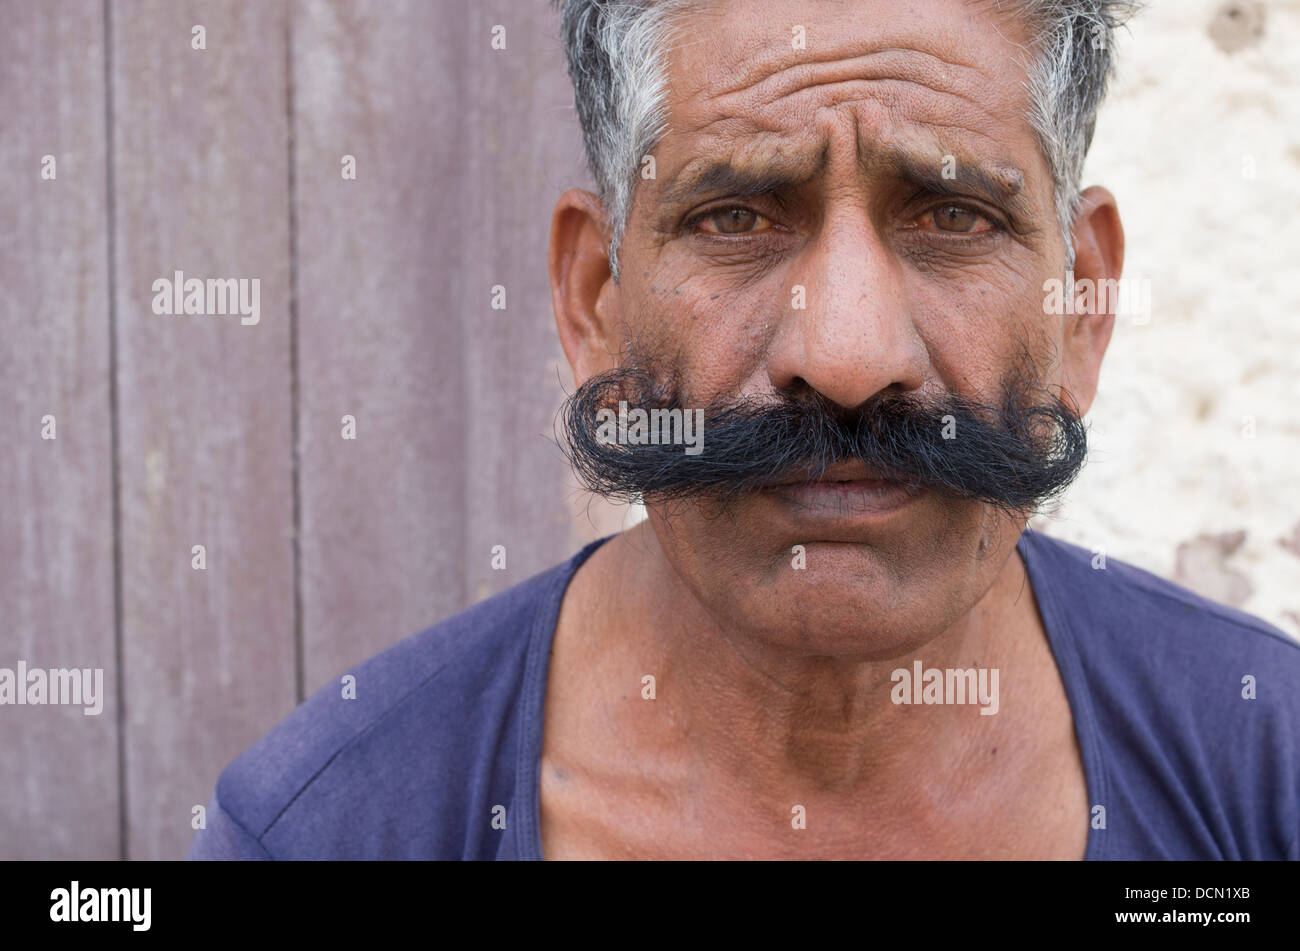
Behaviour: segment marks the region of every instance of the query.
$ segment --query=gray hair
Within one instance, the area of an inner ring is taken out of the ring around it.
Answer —
[[[663,56],[678,14],[691,5],[693,0],[553,0],[561,15],[561,32],[590,168],[612,229],[608,260],[614,280],[618,281],[618,254],[643,156],[648,156],[666,131],[667,79]],[[1052,174],[1057,217],[1067,249],[1067,271],[1073,268],[1072,224],[1078,211],[1083,164],[1095,130],[1097,113],[1113,71],[1113,33],[1138,9],[1142,0],[992,0],[997,7],[1026,22],[1034,39],[1034,56],[1026,82],[1030,103],[1029,119]]]

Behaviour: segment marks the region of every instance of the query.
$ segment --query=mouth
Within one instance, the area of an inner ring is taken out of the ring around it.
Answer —
[[[796,474],[776,480],[766,485],[764,489],[778,489],[793,486],[821,486],[854,485],[866,487],[906,486],[913,485],[907,480],[891,476],[882,470],[869,466],[865,463],[849,461],[828,466],[820,476],[814,479],[810,473]]]
[[[830,465],[817,479],[809,472],[781,478],[764,487],[763,493],[786,507],[795,515],[818,522],[835,522],[873,520],[892,514],[919,496],[923,488],[912,482],[893,477],[864,463],[851,461]]]

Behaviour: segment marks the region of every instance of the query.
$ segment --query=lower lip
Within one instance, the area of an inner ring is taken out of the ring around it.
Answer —
[[[823,481],[775,486],[764,490],[776,498],[813,515],[837,517],[884,515],[902,508],[917,497],[919,489],[899,482],[884,480],[855,480],[840,482]]]

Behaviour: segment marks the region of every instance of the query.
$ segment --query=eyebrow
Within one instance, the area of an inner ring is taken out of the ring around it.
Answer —
[[[863,169],[883,169],[912,186],[945,197],[980,197],[998,207],[1005,207],[1016,219],[1032,218],[1032,210],[1024,194],[1025,175],[1021,169],[1007,162],[997,162],[992,165],[952,158],[953,177],[944,177],[944,156],[937,162],[930,156],[897,147],[888,147],[877,150],[859,162]],[[816,156],[780,156],[762,165],[734,164],[727,159],[689,163],[664,188],[658,200],[663,205],[675,205],[712,193],[723,193],[739,198],[781,195],[806,184],[821,174],[827,164],[828,150],[824,147]]]
[[[892,170],[895,175],[913,186],[941,196],[955,198],[970,197],[972,193],[997,207],[1005,207],[1016,219],[1032,218],[1032,209],[1024,193],[1025,175],[1021,169],[1006,162],[999,162],[990,167],[977,162],[953,160],[954,177],[945,177],[943,163],[936,165],[924,158],[908,151],[891,150],[879,160]]]
[[[822,172],[826,164],[828,153],[824,147],[819,155],[811,157],[778,156],[761,165],[738,165],[726,160],[688,163],[664,189],[658,199],[661,204],[668,205],[682,203],[706,194],[722,192],[739,197],[775,196],[806,184]]]

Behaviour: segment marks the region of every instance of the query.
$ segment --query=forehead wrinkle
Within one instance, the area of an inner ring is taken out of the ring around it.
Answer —
[[[970,88],[979,88],[992,82],[995,77],[977,65],[945,60],[937,55],[918,50],[891,47],[845,58],[839,55],[818,59],[801,58],[783,66],[777,65],[774,72],[764,69],[760,78],[706,94],[703,98],[706,103],[734,96],[756,100],[757,107],[761,108],[796,94],[823,86],[860,81],[896,81],[920,86],[934,92],[955,95],[974,103],[979,101],[959,91],[964,85],[955,78],[962,73],[972,72]]]
[[[854,76],[810,85],[798,85],[773,98],[758,102],[745,95],[726,92],[710,94],[704,92],[696,103],[682,102],[685,113],[678,118],[692,122],[698,133],[719,126],[734,127],[733,137],[754,129],[780,134],[791,126],[808,125],[817,113],[856,102],[881,108],[892,123],[900,121],[930,130],[953,129],[980,138],[1000,150],[1005,144],[993,133],[1000,123],[1015,122],[1021,115],[1011,103],[1003,109],[993,109],[985,99],[961,90],[923,86],[924,94],[919,97],[907,94],[907,87],[917,85],[914,80],[890,76],[872,79]],[[988,129],[977,129],[972,123],[977,114],[988,121]],[[860,124],[856,112],[852,117],[855,128]],[[711,116],[701,117],[700,112],[711,112]],[[826,86],[840,87],[827,91]],[[734,96],[741,101],[729,102]]]
[[[673,126],[694,125],[701,131],[720,124],[753,125],[777,131],[811,119],[810,111],[856,98],[874,100],[892,113],[921,112],[928,116],[927,125],[951,125],[996,142],[995,129],[1010,124],[1019,126],[1028,108],[1020,81],[1009,85],[1003,102],[990,100],[989,89],[997,86],[996,68],[1009,58],[1003,57],[981,64],[962,56],[964,34],[927,33],[925,43],[940,45],[937,52],[899,46],[911,39],[896,29],[884,38],[860,38],[828,48],[823,42],[797,55],[764,37],[740,34],[732,38],[747,55],[731,59],[720,88],[708,86],[709,69],[694,69],[683,60],[693,58],[687,51],[705,41],[699,32],[672,52],[674,70],[686,83],[678,89],[689,94],[669,108],[684,122]],[[989,120],[987,133],[971,129],[972,112]],[[839,84],[844,89],[817,96],[819,88]],[[998,30],[997,36],[1011,50],[1020,48]],[[935,102],[947,96],[960,100],[960,104]],[[712,52],[714,57],[728,58],[726,48]],[[919,87],[911,96],[899,87]],[[726,82],[725,77],[737,77],[739,81]]]
[[[777,128],[782,126],[773,113],[786,113],[786,124],[807,113],[854,104],[883,107],[890,116],[918,125],[955,128],[996,142],[994,131],[1003,123],[1018,123],[1023,111],[1016,108],[1017,104],[991,104],[983,97],[957,89],[947,90],[921,85],[908,79],[893,77],[869,78],[855,77],[796,89],[787,96],[754,107],[746,114],[742,107],[709,123],[752,116]],[[985,121],[986,129],[974,128],[981,118]]]

